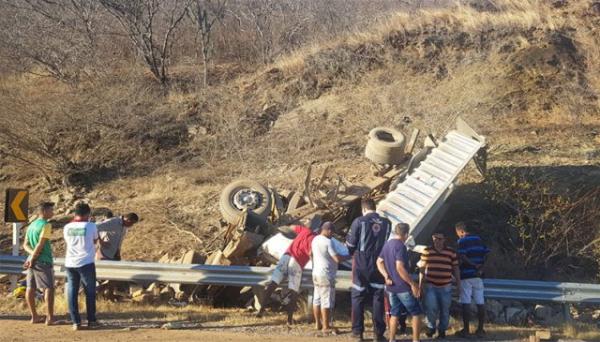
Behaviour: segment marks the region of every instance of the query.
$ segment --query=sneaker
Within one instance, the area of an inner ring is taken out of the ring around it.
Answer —
[[[446,339],[446,335],[445,331],[440,331],[442,330],[438,331],[437,339]]]
[[[90,329],[94,329],[93,328],[99,327],[99,323],[96,321],[90,321],[87,323],[87,327]]]
[[[429,328],[427,328],[426,335],[429,338],[433,337],[433,336],[435,333],[435,329]]]
[[[374,340],[374,342],[385,342],[388,340],[382,335],[377,335]]]
[[[469,332],[467,330],[463,329],[459,331],[458,330],[455,334],[455,337],[462,338],[469,338]]]
[[[74,331],[82,330],[81,329],[81,325],[79,324],[73,324],[72,329]]]
[[[478,329],[475,334],[479,338],[484,338],[486,336],[486,332],[482,329]]]

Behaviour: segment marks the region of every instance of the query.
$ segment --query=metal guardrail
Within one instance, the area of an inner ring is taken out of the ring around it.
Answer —
[[[97,279],[138,282],[147,283],[156,281],[166,283],[235,286],[251,286],[264,285],[269,281],[272,269],[267,267],[228,266],[192,265],[183,265],[146,262],[112,261],[96,261]],[[485,296],[489,299],[502,299],[532,302],[580,303],[600,304],[600,285],[592,284],[514,280],[495,279],[485,279]],[[0,255],[0,274],[24,274],[23,265],[26,257],[16,256]],[[340,291],[349,291],[351,284],[351,271],[338,271],[337,276],[336,289]],[[64,259],[55,259],[54,269],[57,277],[65,277]],[[311,270],[305,270],[303,275],[302,288],[307,289],[312,289]]]

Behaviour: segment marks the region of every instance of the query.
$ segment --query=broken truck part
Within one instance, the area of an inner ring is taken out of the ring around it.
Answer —
[[[423,153],[416,154],[417,159],[410,166],[402,181],[387,194],[385,198],[378,203],[377,212],[391,220],[393,224],[402,222],[411,225],[410,236],[417,242],[424,242],[439,222],[445,210],[447,200],[458,182],[458,176],[472,159],[482,151],[485,151],[485,138],[474,132],[460,117],[457,121],[457,128],[449,132],[442,140],[435,142],[435,147],[425,149]]]

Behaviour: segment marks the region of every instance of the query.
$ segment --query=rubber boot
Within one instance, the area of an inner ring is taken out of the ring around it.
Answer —
[[[265,306],[269,303],[271,296],[276,289],[278,285],[274,282],[270,282],[265,288],[265,291],[264,296],[260,305],[261,306],[259,311],[256,316],[259,318],[262,318],[264,314],[265,308]]]
[[[293,318],[293,314],[296,310],[296,306],[298,295],[299,294],[294,291],[290,291],[290,301],[287,307],[287,324],[289,325],[293,325],[294,323]]]

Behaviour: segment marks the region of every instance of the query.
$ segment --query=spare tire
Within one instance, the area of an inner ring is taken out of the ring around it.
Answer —
[[[378,127],[371,130],[369,134],[369,139],[365,151],[365,156],[374,163],[381,164],[396,165],[401,164],[404,160],[404,151],[405,139],[403,134],[399,131],[395,129],[386,127]]]
[[[247,179],[242,179],[233,182],[226,186],[221,195],[219,204],[221,213],[225,221],[234,224],[238,222],[241,213],[243,209],[247,209],[257,216],[266,220],[272,209],[272,201],[270,191],[264,186],[258,182]]]

